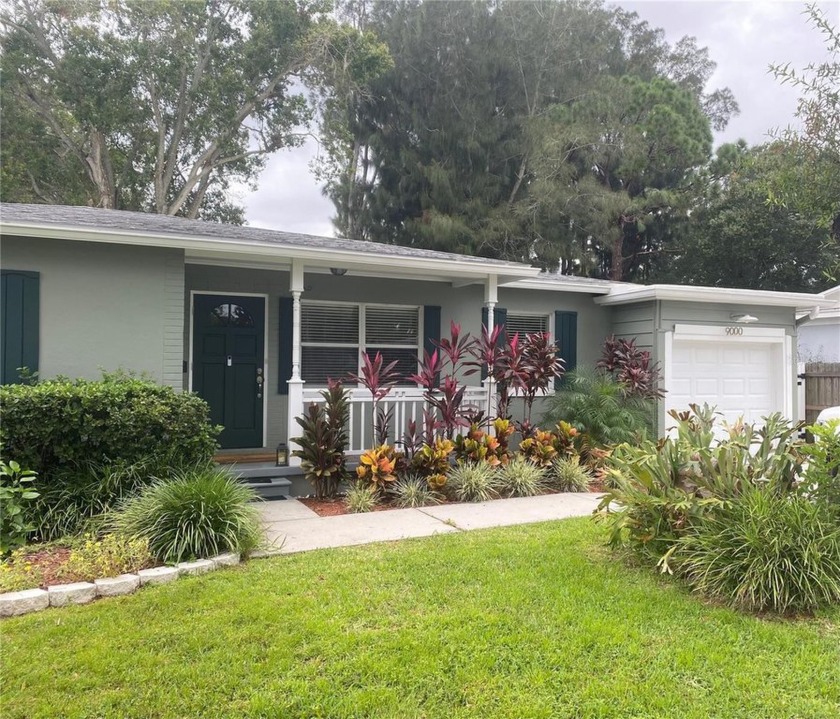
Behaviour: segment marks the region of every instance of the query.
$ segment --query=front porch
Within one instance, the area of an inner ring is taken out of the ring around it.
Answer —
[[[293,450],[298,427],[295,421],[311,402],[320,403],[328,377],[346,379],[349,374],[359,372],[362,352],[382,352],[388,360],[397,359],[404,375],[415,372],[421,358],[453,320],[473,334],[479,334],[482,322],[493,325],[500,281],[515,282],[517,277],[504,276],[471,266],[467,277],[400,275],[395,269],[387,278],[358,270],[337,275],[328,269],[293,260],[286,269],[279,267],[229,267],[188,259],[185,275],[185,389],[196,391],[210,403],[212,422],[223,425],[221,461],[242,467],[249,473],[273,473],[276,445],[283,443]],[[410,420],[421,425],[424,403],[420,387],[403,383],[381,403],[393,416],[388,442],[399,443]],[[373,400],[367,390],[353,385],[350,389],[349,453],[358,454],[372,445]],[[464,405],[487,411],[488,391],[477,374],[465,392]],[[290,457],[291,475],[300,461]]]

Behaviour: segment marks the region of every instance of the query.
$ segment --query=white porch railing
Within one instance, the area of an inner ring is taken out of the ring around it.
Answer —
[[[401,441],[410,421],[416,422],[418,431],[423,431],[423,412],[426,405],[421,388],[396,388],[378,404],[384,412],[392,411],[388,440],[391,444]],[[365,389],[350,389],[349,394],[350,415],[349,422],[349,452],[361,452],[373,446],[372,428],[373,422],[373,403],[371,393]],[[488,393],[487,388],[482,386],[467,386],[461,405],[462,409],[487,411]],[[325,401],[317,388],[303,387],[303,409],[312,403],[321,404]]]

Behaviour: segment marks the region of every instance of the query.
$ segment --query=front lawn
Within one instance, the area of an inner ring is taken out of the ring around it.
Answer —
[[[840,610],[811,620],[791,622],[754,618],[706,604],[646,570],[626,567],[603,550],[603,533],[587,519],[582,519],[279,557],[142,591],[138,595],[8,620],[1,623],[4,717],[582,717],[774,717],[833,718],[840,715]]]

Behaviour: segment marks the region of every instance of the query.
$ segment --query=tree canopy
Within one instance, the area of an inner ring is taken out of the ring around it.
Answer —
[[[347,144],[334,155],[327,191],[335,203],[337,231],[353,237],[534,262],[546,267],[618,278],[643,278],[667,232],[663,225],[683,206],[684,186],[711,153],[711,126],[723,127],[737,107],[729,90],[704,93],[715,65],[691,37],[669,46],[662,33],[630,13],[592,1],[478,2],[421,3],[407,0],[399,2],[348,3],[343,10],[389,46],[395,67],[372,82],[367,99],[357,104],[347,124]]]
[[[128,0],[21,0],[2,10],[4,144],[3,199],[92,204],[106,208],[151,210],[158,213],[242,222],[242,210],[230,200],[228,189],[233,181],[253,182],[269,153],[301,143],[312,111],[300,81],[316,60],[332,60],[332,55],[323,49],[342,32],[325,14],[331,6],[320,0],[277,2],[269,0],[191,0],[187,2]],[[327,63],[320,65],[321,74],[346,75],[346,68]],[[382,55],[378,48],[357,47],[357,51]]]

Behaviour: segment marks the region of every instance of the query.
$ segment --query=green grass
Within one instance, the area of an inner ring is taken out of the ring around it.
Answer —
[[[816,619],[787,622],[750,617],[702,603],[679,586],[617,561],[604,551],[602,530],[584,519],[257,560],[242,567],[147,589],[133,596],[3,621],[2,625],[3,717],[482,717],[677,717],[834,718],[840,715],[840,611],[826,612]]]

